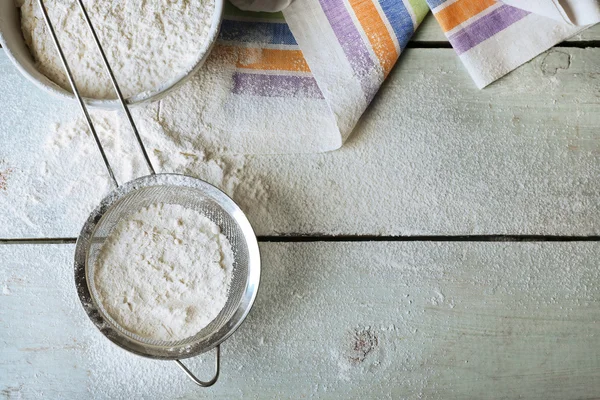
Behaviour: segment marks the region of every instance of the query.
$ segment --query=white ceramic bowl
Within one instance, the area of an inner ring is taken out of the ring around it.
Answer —
[[[39,87],[56,96],[74,100],[73,94],[59,86],[37,70],[34,61],[22,35],[19,11],[12,0],[0,0],[0,42],[8,57],[22,74]],[[202,45],[194,62],[188,69],[169,81],[152,91],[148,91],[128,98],[128,105],[138,105],[158,100],[162,98],[169,92],[179,87],[194,75],[200,68],[208,56],[217,38],[222,20],[224,0],[214,0],[215,8],[208,37]],[[92,107],[107,109],[115,109],[119,107],[118,100],[110,100],[86,98],[86,104]]]

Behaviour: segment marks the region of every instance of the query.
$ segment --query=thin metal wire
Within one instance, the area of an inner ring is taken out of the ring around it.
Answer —
[[[107,158],[92,121],[87,108],[74,80],[74,78],[56,34],[43,0],[38,0],[44,19],[49,30],[60,57],[62,63],[67,75],[69,82],[84,115],[88,126],[95,140],[97,146],[102,156],[104,163],[115,186],[119,186],[114,174],[113,170]],[[134,120],[126,103],[112,69],[110,65],[82,0],[77,0],[87,25],[93,38],[102,59],[119,101],[137,141],[146,163],[148,169],[151,175],[155,175],[155,171],[153,167]]]
[[[84,115],[89,129],[93,136],[111,179],[114,185],[118,187],[118,183],[100,141],[86,106],[78,89],[67,61],[56,35],[55,31],[51,22],[44,4],[42,0],[38,0],[44,19],[49,30],[55,46],[58,52],[70,84],[75,96]]]
[[[122,108],[125,113],[129,123],[133,131],[142,152],[151,175],[155,175],[155,172],[135,123],[128,108],[110,65],[91,21],[82,0],[77,0],[86,22],[96,44],[98,51],[99,51],[106,69],[108,73]]]

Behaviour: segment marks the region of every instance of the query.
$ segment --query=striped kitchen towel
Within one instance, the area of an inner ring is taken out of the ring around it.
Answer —
[[[564,14],[559,13],[555,0],[512,0],[500,2],[492,0],[427,0],[437,20],[468,71],[478,87],[482,88],[551,47],[588,27],[578,26]],[[600,11],[597,0],[575,0],[583,3],[588,2],[591,10],[595,8]],[[600,12],[596,14],[596,22],[600,20]],[[589,19],[593,12],[586,15]]]
[[[194,146],[204,148],[208,154],[223,151],[248,154],[265,153],[271,154],[321,152],[340,148],[354,127],[416,29],[429,10],[424,2],[417,0],[408,1],[400,7],[393,1],[322,0],[298,12],[287,9],[284,13],[243,12],[227,3],[219,39],[204,67],[187,85],[161,101],[160,116],[163,128],[181,133],[189,132],[189,141],[195,141]],[[293,6],[301,5],[298,0]]]
[[[477,86],[483,87],[557,43],[585,28],[577,25],[578,21],[592,22],[600,20],[598,0],[561,0],[560,4],[555,0],[426,0],[295,0],[281,13],[244,12],[227,3],[219,40],[206,65],[189,85],[161,102],[161,114],[167,129],[192,132],[208,153],[224,149],[242,153],[283,153],[328,151],[341,147],[400,56],[417,27],[431,9]],[[235,0],[251,5],[255,1],[265,4],[272,0]],[[191,104],[196,113],[188,113]],[[570,8],[563,7],[573,1]]]

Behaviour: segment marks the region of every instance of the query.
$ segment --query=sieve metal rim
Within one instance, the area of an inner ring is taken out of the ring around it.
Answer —
[[[74,261],[74,275],[77,293],[84,310],[92,322],[101,333],[113,343],[127,351],[143,357],[161,360],[178,360],[193,357],[206,352],[216,347],[227,339],[236,331],[246,318],[253,305],[257,295],[260,279],[260,253],[256,236],[246,216],[233,200],[223,192],[214,186],[199,179],[179,174],[156,174],[142,177],[126,183],[107,195],[91,213],[84,225],[77,240]],[[245,289],[237,309],[227,322],[210,336],[209,344],[205,346],[188,345],[189,349],[182,351],[182,347],[177,350],[154,347],[136,341],[123,335],[113,328],[112,324],[105,320],[97,306],[88,286],[87,273],[87,259],[90,242],[96,227],[105,213],[116,203],[129,194],[144,187],[161,186],[167,186],[184,187],[197,189],[221,206],[239,225],[248,248],[248,277]]]

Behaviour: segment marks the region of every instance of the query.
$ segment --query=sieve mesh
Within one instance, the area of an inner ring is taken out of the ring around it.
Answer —
[[[142,355],[158,358],[185,358],[208,350],[226,338],[241,322],[247,313],[256,293],[258,275],[256,258],[258,250],[253,232],[249,238],[249,224],[237,206],[226,195],[202,181],[178,175],[159,174],[154,176],[142,178],[122,187],[100,207],[97,216],[91,215],[87,225],[93,225],[92,230],[84,228],[77,247],[85,246],[84,265],[84,276],[91,303],[87,306],[96,310],[95,318],[88,312],[90,316],[107,337],[123,347]],[[225,306],[213,321],[194,336],[175,342],[151,340],[132,333],[117,323],[106,311],[99,301],[94,280],[96,260],[106,239],[121,220],[126,219],[141,209],[157,203],[176,204],[199,212],[216,223],[231,243],[234,257],[232,278]],[[76,275],[77,263],[78,251],[76,255]],[[174,179],[177,183],[168,183]]]

